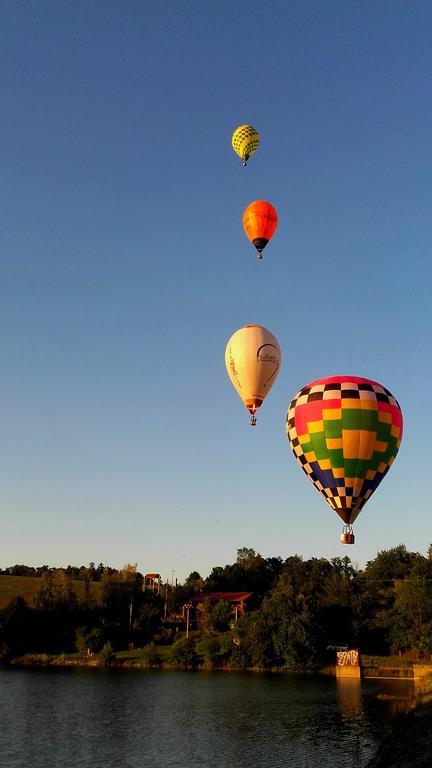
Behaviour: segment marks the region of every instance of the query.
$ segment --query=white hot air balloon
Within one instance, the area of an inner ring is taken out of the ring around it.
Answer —
[[[225,362],[228,374],[233,385],[251,416],[250,422],[252,426],[256,425],[256,412],[262,404],[278,375],[281,363],[281,351],[278,341],[270,331],[259,325],[248,325],[236,331],[229,340],[225,352]]]

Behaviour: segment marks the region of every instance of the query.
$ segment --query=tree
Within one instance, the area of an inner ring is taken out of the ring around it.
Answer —
[[[94,578],[95,572],[93,563],[91,563],[89,568],[82,568],[80,572],[81,578],[84,583],[84,596],[83,603],[85,607],[90,608],[94,607],[95,601],[92,592],[92,585]]]
[[[58,608],[56,609],[62,608],[68,611],[73,611],[77,605],[77,598],[73,587],[72,576],[68,574],[62,569],[57,569],[53,574],[52,584],[53,592],[53,607]]]
[[[159,651],[155,643],[151,642],[144,648],[143,655],[146,662],[149,666],[159,666],[162,661]]]
[[[98,658],[100,665],[108,667],[111,666],[114,656],[114,652],[112,644],[109,641],[105,643],[100,652]]]
[[[121,571],[110,573],[105,569],[101,578],[101,599],[106,619],[120,622],[124,625],[128,622],[129,612],[129,607],[131,600],[138,591],[136,577],[133,567],[127,567]]]
[[[42,575],[34,596],[34,604],[36,608],[43,611],[47,611],[52,609],[54,602],[54,592],[53,575],[52,571],[45,571]]]
[[[193,638],[188,638],[184,637],[176,641],[171,648],[171,659],[173,663],[177,665],[177,667],[195,667],[198,661],[196,651],[195,642]]]
[[[368,562],[365,569],[359,576],[360,594],[360,606],[359,610],[361,627],[359,635],[359,642],[364,652],[384,654],[389,652],[390,644],[396,642],[396,634],[391,638],[391,626],[394,620],[393,610],[396,594],[396,586],[411,573],[415,565],[426,559],[417,553],[407,551],[406,546],[401,544],[391,549],[379,552],[374,560]],[[400,639],[400,619],[399,617],[397,634]]]
[[[305,563],[299,558],[290,558],[291,562],[290,567],[285,567],[270,597],[265,600],[261,609],[264,622],[264,631],[271,636],[275,659],[288,669],[303,670],[316,668],[324,657],[327,637],[321,619],[323,572],[326,561],[312,559]]]
[[[6,608],[0,611],[0,644],[3,648],[3,654],[5,657],[9,656],[19,655],[27,651],[29,640],[33,638],[34,622],[34,613],[29,607],[26,602],[21,596],[12,599]]]
[[[257,612],[241,617],[238,622],[234,630],[234,636],[233,659],[239,666],[249,666],[261,668],[267,668],[275,665],[276,661],[271,628],[268,620],[269,616],[262,611]]]
[[[432,653],[432,601],[431,588],[430,567],[426,570],[418,567],[404,580],[396,584],[394,605],[390,617],[390,639],[393,647],[397,650],[414,649],[419,656]]]
[[[78,627],[75,632],[75,644],[77,651],[83,655],[86,655],[89,651],[92,653],[96,653],[100,651],[103,644],[103,631],[99,628],[95,627],[91,628],[83,627]]]
[[[220,638],[212,632],[208,632],[203,635],[196,648],[197,652],[204,657],[204,661],[212,667],[218,666],[222,660],[222,651]]]
[[[260,554],[257,554],[253,548],[243,547],[238,549],[237,550],[237,558],[236,560],[237,564],[242,566],[245,570],[249,570],[255,568],[258,562],[262,561],[262,558]]]
[[[415,562],[419,560],[422,556],[417,553],[407,551],[406,546],[402,544],[388,550],[384,550],[379,552],[374,560],[368,562],[365,569],[364,574],[366,578],[378,580],[384,583],[389,583],[395,580],[403,579],[409,574]]]
[[[187,590],[191,593],[199,591],[202,587],[204,583],[204,579],[201,576],[198,571],[192,571],[186,579],[183,586]]]
[[[264,559],[252,549],[243,547],[237,551],[237,561],[230,565],[214,567],[204,585],[204,591],[249,591],[253,593],[249,604],[256,608],[275,583],[282,570],[283,564],[280,557]]]
[[[229,602],[221,600],[215,603],[211,610],[210,617],[210,625],[214,630],[222,632],[228,630],[231,620],[231,608]]]
[[[134,641],[140,645],[147,643],[161,628],[162,622],[162,601],[159,595],[155,595],[150,592],[146,594],[142,593],[136,601],[135,608],[135,617],[133,621],[132,627],[134,635]]]

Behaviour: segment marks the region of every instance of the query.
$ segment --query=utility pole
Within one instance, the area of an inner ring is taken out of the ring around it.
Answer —
[[[129,608],[129,612],[128,633],[128,640],[129,648],[133,647],[131,639],[132,621],[133,602],[133,598],[131,595],[130,599]]]
[[[185,606],[186,610],[186,635],[187,639],[189,637],[190,617],[190,610],[193,606],[191,602],[187,602]]]
[[[167,607],[168,587],[168,580],[165,585],[165,591],[164,610],[164,622],[166,622],[167,618]]]

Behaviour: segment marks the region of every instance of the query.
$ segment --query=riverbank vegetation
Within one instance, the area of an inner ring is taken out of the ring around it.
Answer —
[[[361,570],[354,567],[349,558],[305,560],[296,555],[283,560],[279,557],[265,558],[248,548],[239,549],[235,563],[214,567],[206,580],[193,571],[182,585],[165,585],[157,589],[143,589],[144,579],[134,565],[118,570],[100,566],[31,569],[25,566],[14,566],[0,572],[0,594],[9,596],[8,602],[0,611],[0,657],[5,662],[140,666],[161,666],[252,669],[315,670],[334,661],[336,647],[359,648],[363,654],[383,655],[392,653],[405,658],[430,660],[432,652],[432,549],[426,557],[400,546],[380,553]],[[242,616],[227,599],[209,601],[210,593],[249,593],[246,612]],[[34,591],[29,595],[29,579],[33,580]]]

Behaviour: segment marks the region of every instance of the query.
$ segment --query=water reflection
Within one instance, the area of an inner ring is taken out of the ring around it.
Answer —
[[[339,709],[341,717],[351,720],[364,719],[364,714],[362,698],[362,682],[360,678],[341,678],[337,677],[336,681]]]
[[[113,768],[220,768],[220,764],[258,768],[347,768],[365,766],[373,751],[383,722],[389,718],[394,699],[379,699],[376,695],[393,696],[393,691],[380,683],[347,679],[321,678],[315,679],[286,675],[265,675],[233,673],[198,673],[163,671],[120,671],[0,670],[0,752],[3,764],[9,768]]]

